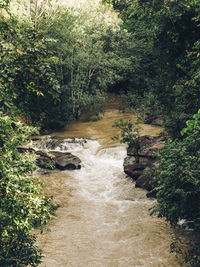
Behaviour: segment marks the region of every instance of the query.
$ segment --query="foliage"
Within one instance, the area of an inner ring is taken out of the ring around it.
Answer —
[[[183,219],[190,222],[190,227],[196,231],[198,237],[200,229],[200,209],[199,205],[200,201],[200,168],[199,164],[200,156],[200,109],[197,114],[194,115],[192,120],[187,121],[187,127],[181,130],[182,140],[174,140],[170,139],[165,145],[159,157],[160,168],[157,174],[157,181],[159,185],[157,189],[158,190],[157,197],[158,204],[155,211],[157,211],[159,216],[164,217],[172,224],[176,225],[180,219]],[[192,246],[192,247],[186,254],[186,261],[190,263],[193,266],[199,266],[199,262],[200,255],[198,247],[199,245],[199,241]]]
[[[0,7],[0,8],[5,9],[8,7],[10,0],[1,0]]]
[[[41,161],[39,165],[40,165],[41,168],[52,170],[55,169],[55,164],[53,162],[49,162]]]
[[[40,122],[44,128],[58,128],[66,126],[73,120],[78,118],[82,112],[89,110],[89,114],[93,109],[95,103],[100,103],[95,106],[94,115],[98,117],[98,113],[102,113],[104,105],[104,93],[110,88],[121,81],[127,76],[126,70],[131,68],[129,55],[128,51],[132,50],[136,47],[130,34],[125,31],[121,31],[118,25],[119,23],[114,14],[110,10],[99,4],[92,5],[88,5],[88,10],[68,8],[60,4],[55,4],[55,11],[53,11],[54,6],[51,0],[48,4],[42,1],[38,7],[38,18],[34,17],[36,11],[33,6],[37,1],[31,4],[30,8],[35,12],[29,12],[27,1],[20,2],[12,0],[11,11],[9,11],[8,16],[1,15],[1,22],[3,35],[1,37],[1,52],[0,56],[2,61],[0,83],[2,94],[0,101],[3,110],[7,111],[14,110],[26,116],[26,120],[36,125]],[[104,15],[106,14],[113,17],[113,22]],[[17,9],[16,16],[11,12],[15,11],[14,7]],[[25,6],[24,13],[22,10],[21,6]]]
[[[120,120],[115,122],[112,126],[121,130],[120,136],[114,136],[113,139],[119,139],[121,144],[122,143],[127,144],[128,146],[133,152],[135,156],[137,164],[138,162],[139,164],[139,159],[140,141],[140,128],[138,125],[138,121],[137,121],[134,123],[130,120],[123,121],[125,120],[121,119]]]
[[[41,119],[41,114],[43,114],[45,118],[52,116],[53,120],[53,114],[51,107],[55,106],[59,101],[59,88],[60,86],[55,76],[55,70],[54,72],[55,65],[58,59],[54,57],[54,53],[48,51],[48,44],[54,40],[48,40],[41,34],[25,24],[20,24],[18,20],[12,16],[8,18],[2,16],[0,19],[1,26],[3,30],[0,41],[0,47],[1,53],[0,55],[2,63],[0,69],[1,70],[0,83],[1,96],[0,99],[1,109],[6,112],[11,112],[16,113],[16,107],[20,113],[30,118],[33,123],[37,123]]]
[[[121,86],[124,86],[126,95],[132,99],[136,96],[136,101],[128,101],[133,108],[138,98],[141,104],[139,109],[146,110],[147,113],[151,112],[158,115],[162,115],[166,122],[166,130],[171,134],[173,138],[180,137],[180,131],[184,126],[185,122],[195,113],[197,112],[200,104],[199,99],[199,41],[200,37],[199,24],[199,19],[200,1],[185,1],[187,0],[171,1],[146,0],[144,1],[136,0],[132,1],[122,0],[107,0],[106,2],[112,3],[114,7],[119,13],[124,22],[122,27],[125,28],[134,35],[136,42],[143,40],[142,50],[137,51],[138,60],[133,73]],[[156,101],[149,107],[149,95],[154,97]]]
[[[200,211],[196,204],[199,203],[200,188],[199,175],[200,170],[199,167],[199,152],[198,152],[200,144],[197,131],[190,136],[186,137],[183,141],[174,141],[170,140],[166,145],[161,153],[160,166],[160,170],[158,176],[159,181],[160,185],[158,189],[157,199],[159,204],[159,215],[164,216],[172,223],[177,223],[179,219],[196,220],[195,224],[195,228],[200,228],[199,221],[199,217]]]
[[[30,176],[35,168],[33,161],[33,156],[28,154],[23,155],[18,152],[17,147],[27,142],[27,138],[34,133],[36,133],[36,129],[28,127],[16,120],[12,120],[11,118],[0,113],[0,196],[0,215],[1,219],[0,232],[0,266],[36,266],[40,263],[41,253],[35,245],[35,237],[30,234],[34,226],[45,226],[50,217],[51,210],[50,199],[43,195],[41,182]]]
[[[57,76],[61,85],[61,89],[64,98],[67,97],[71,111],[73,117],[78,118],[83,111],[91,110],[95,103],[99,102],[94,111],[94,115],[103,112],[104,100],[104,92],[123,79],[126,70],[130,65],[129,55],[122,48],[128,47],[132,42],[130,35],[126,32],[121,32],[119,28],[115,25],[109,25],[105,22],[99,21],[99,18],[94,18],[94,10],[77,12],[76,14],[71,10],[60,10],[57,17],[51,21],[50,27],[44,22],[45,31],[48,38],[53,38],[58,41],[51,45],[50,49],[56,51],[59,59],[58,66],[56,69]],[[96,22],[95,26],[90,20],[93,17]],[[105,11],[100,9],[98,16]]]
[[[158,174],[159,184],[157,197],[160,216],[165,216],[172,224],[177,223],[179,219],[192,220],[194,229],[200,231],[200,212],[199,208],[200,186],[199,176],[200,172],[199,163],[200,139],[199,136],[200,128],[199,124],[200,111],[194,115],[194,120],[187,121],[187,127],[182,130],[183,140],[169,140],[161,153],[160,160],[160,169]]]

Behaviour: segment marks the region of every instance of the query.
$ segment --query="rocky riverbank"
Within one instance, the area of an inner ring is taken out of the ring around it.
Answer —
[[[155,155],[159,153],[162,149],[164,144],[167,139],[167,137],[166,136],[160,137],[154,137],[146,135],[140,137],[140,146],[141,148],[139,152],[139,155],[134,155],[134,154],[131,149],[127,148],[127,156],[124,160],[124,172],[136,182],[135,186],[138,187],[142,188],[148,191],[147,196],[148,197],[155,197],[156,195],[156,189],[157,183],[154,177],[155,170],[159,168],[159,165],[156,159]],[[136,162],[136,160],[135,156],[139,156],[139,163]]]

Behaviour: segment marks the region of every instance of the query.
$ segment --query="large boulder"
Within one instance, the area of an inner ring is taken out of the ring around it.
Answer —
[[[133,179],[136,180],[136,185],[134,186],[139,187],[145,189],[151,192],[149,192],[148,197],[154,197],[156,196],[156,192],[155,188],[157,187],[157,184],[154,178],[154,171],[159,168],[159,165],[155,157],[155,153],[160,153],[168,136],[158,137],[154,137],[146,135],[140,137],[140,142],[141,148],[139,152],[139,163],[137,163],[135,157],[134,153],[130,150],[130,148],[127,149],[127,155],[128,155],[124,160],[124,172]]]
[[[144,135],[145,136],[140,136],[139,140],[140,144],[139,157],[152,157],[154,156],[154,152],[161,152],[159,151],[163,148],[164,142],[165,142],[167,137],[159,137]],[[127,155],[130,156],[135,156],[134,152],[132,151],[130,147],[128,147],[127,151]]]
[[[37,151],[36,153],[38,156],[36,160],[36,164],[40,167],[48,169],[56,169],[56,168],[60,170],[71,170],[80,169],[81,167],[81,160],[76,156],[68,152],[51,151],[47,153],[42,151]]]
[[[139,177],[138,178],[136,181],[135,187],[136,187],[142,188],[148,191],[151,191],[153,189],[152,184],[152,178],[148,173],[148,171],[144,171],[142,175]]]
[[[67,139],[67,143],[66,145],[66,139],[54,137],[50,138],[52,137],[47,136],[47,137],[43,139],[35,140],[37,144],[37,149],[34,149],[30,147],[20,146],[17,148],[20,153],[34,152],[37,156],[36,157],[36,163],[40,168],[49,169],[56,169],[56,168],[60,170],[71,170],[80,169],[81,167],[81,160],[76,156],[68,152],[55,151],[57,148],[62,149],[68,150],[68,149],[67,144],[68,144],[73,143],[71,144],[77,143],[81,145],[84,145],[87,141],[84,139]],[[48,151],[50,150],[54,150],[54,151]]]
[[[81,167],[81,160],[76,156],[68,152],[64,152],[55,151],[51,151],[50,154],[52,154],[55,158],[55,164],[57,169],[64,170],[69,170],[80,169]]]
[[[124,168],[124,172],[133,179],[136,180],[137,180],[138,177],[143,174],[144,169],[146,168],[146,164],[145,162],[141,163],[137,163],[135,157],[134,157],[129,156],[124,159],[124,165],[123,163]]]

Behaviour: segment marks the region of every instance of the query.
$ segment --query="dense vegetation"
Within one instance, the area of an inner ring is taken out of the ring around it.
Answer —
[[[81,112],[87,110],[87,112],[96,115],[104,110],[104,94],[106,89],[123,79],[125,71],[130,66],[129,51],[135,47],[130,34],[120,30],[117,19],[112,14],[111,10],[100,5],[92,5],[85,9],[80,9],[74,10],[61,5],[56,6],[54,2],[36,1],[30,7],[32,12],[29,12],[28,1],[20,2],[12,0],[11,9],[7,14],[1,13],[1,25],[3,32],[1,39],[1,85],[2,95],[1,104],[7,107],[13,105],[17,108],[20,114],[24,114],[27,120],[34,124],[39,124],[43,127],[52,129],[65,126],[80,116]],[[113,22],[106,21],[106,15],[113,17]],[[14,15],[14,11],[19,14]],[[22,12],[22,4],[24,8]]]
[[[129,71],[129,78],[120,83],[128,96],[127,100],[133,108],[137,107],[145,112],[148,116],[162,116],[165,120],[165,128],[171,133],[174,138],[180,137],[180,131],[185,126],[185,122],[192,117],[192,115],[198,111],[200,102],[199,93],[199,66],[200,30],[199,25],[200,1],[174,0],[147,0],[143,1],[137,0],[130,1],[126,0],[107,0],[106,2],[112,3],[115,9],[119,11],[120,15],[124,21],[123,27],[133,34],[136,42],[140,41],[143,43],[142,50],[137,51],[138,62]]]
[[[181,131],[182,138],[174,140],[170,139],[168,141],[165,145],[159,157],[160,169],[158,170],[157,177],[158,188],[157,199],[158,203],[155,209],[159,216],[164,217],[173,225],[176,225],[181,219],[188,223],[189,227],[195,231],[197,239],[193,245],[191,244],[190,250],[187,253],[186,261],[190,263],[193,266],[199,266],[200,262],[199,238],[200,226],[200,205],[199,207],[200,199],[200,169],[199,165],[200,153],[200,109],[197,114],[194,115],[192,120],[187,121],[187,127]]]
[[[31,176],[31,174],[35,168],[33,161],[33,155],[28,154],[24,155],[20,154],[17,149],[18,146],[24,144],[29,136],[36,133],[36,129],[24,125],[20,122],[2,114],[2,111],[0,114],[0,222],[1,220],[0,229],[0,266],[37,266],[41,258],[41,254],[37,247],[34,245],[35,237],[30,233],[34,227],[41,227],[45,226],[51,215],[51,211],[52,207],[50,203],[50,199],[43,194],[42,190],[41,183]]]
[[[64,1],[1,0],[0,5],[0,61],[0,153],[0,215],[1,219],[0,266],[37,266],[42,256],[34,244],[34,238],[30,233],[34,226],[45,224],[50,215],[50,202],[42,193],[40,183],[31,177],[33,157],[29,155],[23,156],[18,153],[17,146],[25,142],[35,129],[24,125],[21,121],[41,129],[53,129],[64,127],[84,113],[97,116],[105,111],[105,92],[114,92],[124,96],[127,108],[137,109],[149,118],[163,117],[165,129],[171,136],[160,156],[160,169],[156,177],[159,182],[157,210],[160,216],[165,216],[172,224],[176,224],[180,218],[192,221],[192,228],[199,233],[200,228],[199,191],[199,140],[200,72],[200,0],[109,0],[81,2],[81,7],[74,7]],[[199,266],[199,257],[194,265]],[[114,126],[124,127],[123,123]]]

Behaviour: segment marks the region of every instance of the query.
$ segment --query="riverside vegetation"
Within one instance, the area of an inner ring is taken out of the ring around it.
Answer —
[[[126,103],[124,108],[136,110],[144,114],[149,121],[160,116],[164,121],[164,127],[171,137],[166,143],[159,157],[160,168],[155,175],[159,185],[157,196],[158,205],[155,209],[159,216],[163,216],[175,226],[181,218],[191,222],[191,227],[199,237],[200,225],[200,209],[199,147],[200,119],[199,111],[200,63],[200,0],[135,0],[131,1],[123,0],[82,1],[80,6],[67,5],[65,1],[1,0],[0,5],[0,61],[0,152],[0,215],[1,221],[0,266],[37,266],[41,259],[41,253],[35,245],[35,237],[30,234],[35,226],[44,226],[51,216],[52,208],[49,198],[42,193],[41,183],[31,176],[34,169],[33,154],[20,155],[16,148],[27,141],[29,136],[38,131],[33,127],[39,127],[40,131],[57,129],[68,125],[85,113],[97,117],[104,112],[106,93],[110,92],[120,94]],[[188,252],[186,260],[191,266],[199,266],[200,262],[199,242]],[[136,138],[132,143],[137,145],[137,134],[130,137]]]

